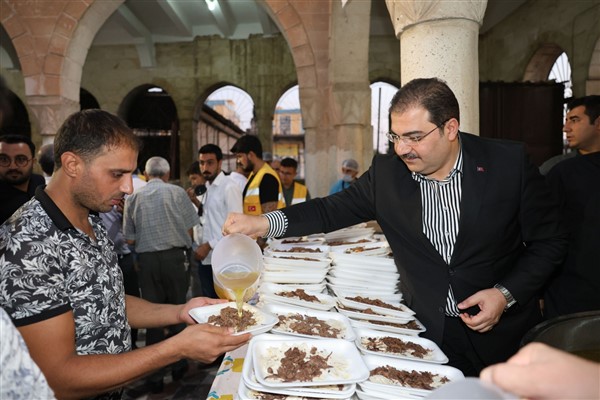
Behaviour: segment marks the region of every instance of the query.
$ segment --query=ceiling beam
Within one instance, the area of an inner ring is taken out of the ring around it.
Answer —
[[[229,37],[233,34],[232,23],[235,25],[237,22],[227,3],[223,1],[215,0],[215,10],[210,11],[215,19],[217,27],[221,32],[224,37]]]
[[[265,10],[261,8],[261,7],[257,2],[256,5],[257,9],[256,12],[264,35],[271,35],[280,32],[276,26],[272,21]]]
[[[186,16],[181,10],[177,2],[170,0],[157,0],[158,4],[168,17],[171,21],[177,30],[179,34],[186,36],[192,36],[193,32],[193,28],[190,22]]]
[[[136,39],[136,47],[140,61],[140,65],[143,67],[152,67],[156,66],[156,62],[154,42],[151,33],[141,20],[140,21],[128,7],[124,4],[119,7],[115,13],[115,17],[119,20],[120,24],[130,35]]]

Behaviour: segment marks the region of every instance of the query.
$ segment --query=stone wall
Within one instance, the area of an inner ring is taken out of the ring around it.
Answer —
[[[503,21],[481,36],[479,44],[480,56],[480,80],[504,81],[511,82],[523,80],[526,69],[533,55],[545,44],[556,44],[567,53],[572,69],[573,88],[574,96],[585,96],[585,85],[594,48],[600,37],[600,3],[596,0],[567,1],[561,0],[530,0]]]

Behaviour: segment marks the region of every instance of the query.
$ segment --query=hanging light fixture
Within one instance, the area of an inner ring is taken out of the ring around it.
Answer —
[[[217,0],[205,0],[206,3],[208,8],[210,11],[214,11],[216,8],[217,4]]]

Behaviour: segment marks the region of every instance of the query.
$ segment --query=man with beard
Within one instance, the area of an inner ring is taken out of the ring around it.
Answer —
[[[35,146],[31,140],[24,135],[8,135],[0,136],[0,223],[6,221],[13,213],[33,196],[37,187],[46,184],[43,176],[32,173],[35,160],[34,156],[35,152]]]
[[[0,227],[0,306],[10,315],[25,341],[32,357],[46,377],[57,398],[121,398],[119,388],[165,366],[186,358],[209,363],[225,352],[235,349],[249,340],[251,335],[233,336],[228,329],[205,324],[195,324],[188,313],[191,308],[223,302],[215,299],[196,298],[182,305],[156,304],[124,294],[122,277],[114,247],[97,213],[109,211],[133,190],[132,175],[136,168],[140,141],[121,119],[102,110],[92,109],[72,114],[59,129],[54,142],[56,169],[48,187],[38,187],[34,198],[23,206],[18,214]],[[181,323],[191,324],[180,333],[162,342],[131,351],[130,328],[157,328]]]
[[[222,168],[223,153],[219,146],[212,144],[208,144],[201,147],[199,151],[199,158],[200,170],[206,181],[207,192],[204,197],[203,204],[205,221],[203,227],[203,242],[195,251],[195,258],[203,262],[199,266],[199,273],[204,296],[217,298],[213,283],[211,263],[212,250],[223,236],[221,228],[230,212],[242,212],[242,194],[239,185],[223,173]]]
[[[238,139],[230,151],[236,155],[237,160],[244,168],[244,170],[250,173],[247,183],[243,191],[243,210],[244,214],[253,215],[260,215],[267,212],[277,210],[285,207],[281,184],[277,172],[274,171],[269,164],[262,159],[263,154],[262,145],[258,137],[247,134]]]

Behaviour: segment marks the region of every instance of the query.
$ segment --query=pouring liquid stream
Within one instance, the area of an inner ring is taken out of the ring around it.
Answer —
[[[255,284],[259,277],[259,273],[255,271],[242,270],[240,271],[225,271],[217,275],[217,279],[223,288],[219,287],[219,285],[215,285],[216,292],[219,297],[232,300],[236,302],[239,317],[241,318],[243,306],[244,302],[250,300],[256,291],[256,286]]]

